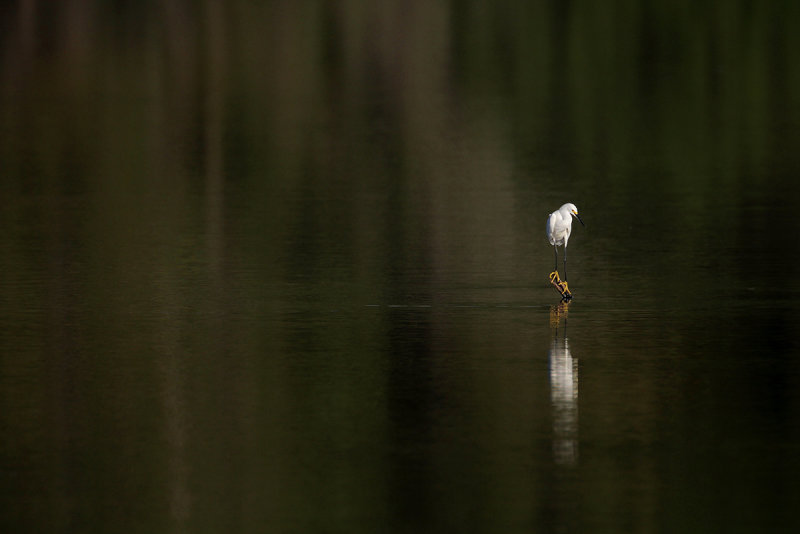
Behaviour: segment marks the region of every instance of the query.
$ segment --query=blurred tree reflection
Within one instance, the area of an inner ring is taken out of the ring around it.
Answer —
[[[795,238],[799,223],[787,215],[800,204],[800,2],[654,0],[548,2],[399,0],[135,2],[22,0],[3,4],[0,20],[0,183],[3,187],[0,274],[6,296],[0,306],[9,333],[28,329],[45,342],[22,352],[27,358],[54,357],[56,363],[19,396],[34,399],[47,425],[4,414],[6,428],[55,428],[44,440],[69,442],[69,409],[49,411],[41,406],[111,407],[93,422],[117,430],[127,424],[134,403],[165,414],[166,452],[152,443],[150,453],[167,457],[170,520],[179,525],[192,515],[189,466],[213,446],[190,456],[190,425],[204,425],[199,435],[245,436],[208,453],[216,459],[249,452],[280,482],[296,489],[292,468],[265,460],[309,445],[286,429],[286,420],[308,419],[332,450],[350,450],[352,435],[315,412],[309,398],[344,409],[357,404],[358,378],[319,387],[283,356],[287,346],[302,346],[312,355],[356,350],[363,375],[379,376],[386,368],[361,346],[392,334],[388,315],[347,334],[291,324],[310,302],[338,310],[344,300],[428,305],[462,283],[516,295],[540,273],[543,284],[552,257],[542,235],[545,214],[569,199],[579,205],[594,236],[575,248],[588,273],[616,268],[644,274],[640,298],[659,302],[744,287],[773,288],[762,269],[766,256],[789,288],[797,286],[800,246]],[[158,378],[158,392],[130,393],[112,363],[95,356],[103,381],[84,376],[70,363],[80,345],[103,355],[144,354]],[[385,393],[370,392],[372,404],[361,414],[378,442],[400,431],[384,421]],[[223,488],[244,486],[269,497],[283,486],[266,486],[234,461],[221,476]],[[244,347],[265,355],[265,364],[217,358]],[[408,349],[402,336],[414,327],[401,324],[386,344],[423,353],[430,339]],[[224,317],[254,311],[282,317],[267,325]],[[248,425],[266,403],[276,431]],[[89,433],[91,445],[106,451],[125,444]],[[431,375],[432,362],[417,361],[405,379]],[[611,280],[593,279],[597,293],[621,291]],[[295,501],[251,516],[294,513]],[[338,511],[336,498],[317,485],[322,505]],[[358,493],[366,504],[381,500],[383,490]],[[68,478],[69,459],[56,458],[53,469]],[[126,328],[136,316],[157,317],[139,329]],[[504,335],[488,329],[463,335],[488,337]],[[417,384],[421,399],[436,399],[436,394]],[[44,314],[41,322],[26,320],[29,309]],[[119,493],[133,499],[140,488],[128,486]],[[360,483],[343,475],[337,482],[348,488]],[[366,466],[388,460],[365,453]],[[508,376],[490,384],[501,392]],[[726,224],[710,225],[707,211]],[[48,485],[33,480],[31,494]],[[199,420],[191,409],[216,416]],[[625,238],[643,245],[632,252]],[[642,376],[643,391],[655,379]]]

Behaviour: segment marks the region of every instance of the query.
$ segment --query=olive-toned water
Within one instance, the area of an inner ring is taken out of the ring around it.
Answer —
[[[0,25],[0,531],[21,532],[794,532],[799,528],[800,476],[800,221],[800,10],[792,2],[729,2],[699,6],[675,1],[553,4],[404,2],[217,2],[127,4],[69,0],[53,6],[11,2]],[[575,298],[565,306],[548,282],[554,255],[544,236],[545,217],[565,202],[575,202],[587,227],[574,226],[569,249],[569,282]]]

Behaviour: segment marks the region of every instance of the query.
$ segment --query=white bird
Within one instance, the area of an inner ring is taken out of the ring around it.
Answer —
[[[546,233],[549,243],[554,246],[555,262],[555,272],[558,268],[558,263],[557,246],[564,246],[563,258],[564,266],[564,280],[566,283],[567,277],[566,266],[567,256],[566,251],[569,238],[571,234],[573,216],[577,218],[584,227],[585,225],[578,213],[577,207],[571,203],[566,203],[557,210],[550,214],[546,226]]]

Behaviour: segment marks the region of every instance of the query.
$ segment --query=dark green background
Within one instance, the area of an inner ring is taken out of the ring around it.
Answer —
[[[800,204],[800,4],[793,2],[586,1],[554,2],[319,1],[315,2],[72,2],[6,2],[0,11],[0,528],[7,532],[791,532],[800,528],[800,397],[798,208]],[[553,256],[544,236],[545,216],[565,202],[577,203],[587,227],[576,226],[570,242],[570,285],[576,298],[554,328],[556,293],[546,284]],[[566,396],[550,371],[568,347],[575,397]],[[558,452],[566,432],[573,455]]]

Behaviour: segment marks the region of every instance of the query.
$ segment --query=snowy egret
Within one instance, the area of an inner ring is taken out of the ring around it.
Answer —
[[[557,246],[564,246],[563,256],[564,270],[564,286],[566,289],[567,273],[566,269],[567,253],[567,244],[571,233],[573,216],[577,218],[584,227],[585,225],[578,213],[577,207],[571,203],[566,203],[557,210],[551,213],[547,221],[546,229],[546,233],[549,243],[554,246],[555,262],[555,267],[554,272],[557,276],[558,263]]]

